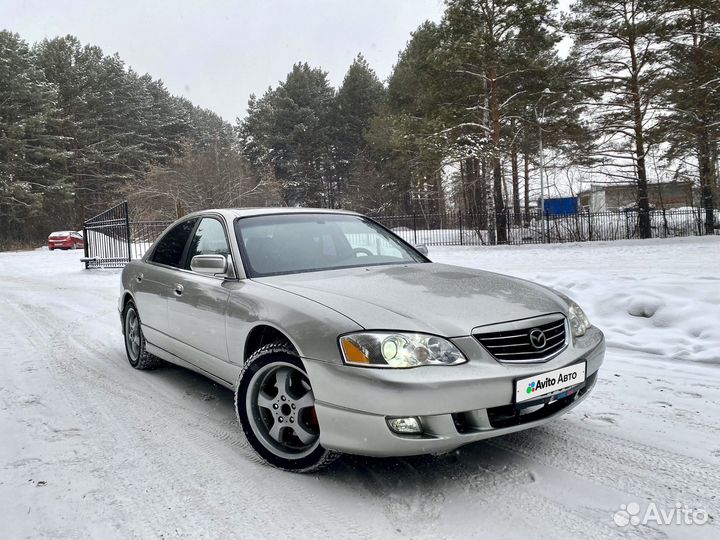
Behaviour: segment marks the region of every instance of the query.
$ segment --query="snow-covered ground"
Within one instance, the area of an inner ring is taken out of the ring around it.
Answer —
[[[245,446],[234,417],[230,392],[186,370],[170,367],[153,372],[133,371],[125,359],[116,307],[119,271],[83,271],[76,252],[38,252],[0,253],[0,538],[262,537],[327,538],[596,538],[619,537],[668,538],[718,538],[720,495],[720,237],[502,248],[430,248],[433,260],[504,272],[545,283],[572,296],[607,334],[609,349],[594,395],[568,415],[548,426],[468,446],[448,455],[398,459],[344,458],[323,473],[296,476],[263,466]],[[680,506],[705,510],[710,516],[708,525],[617,525],[612,517],[624,505],[633,510],[639,505],[641,517],[650,502],[666,513]]]

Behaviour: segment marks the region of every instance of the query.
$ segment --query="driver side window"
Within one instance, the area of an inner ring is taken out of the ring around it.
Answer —
[[[193,257],[199,255],[222,255],[227,257],[230,253],[229,247],[224,227],[218,219],[207,217],[202,219],[192,239],[189,247],[185,265],[186,269],[190,269],[190,265]]]

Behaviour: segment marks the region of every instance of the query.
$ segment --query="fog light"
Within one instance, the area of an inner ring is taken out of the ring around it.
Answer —
[[[389,427],[393,432],[401,434],[418,434],[422,432],[419,420],[415,417],[401,417],[397,418],[388,418],[387,423]]]

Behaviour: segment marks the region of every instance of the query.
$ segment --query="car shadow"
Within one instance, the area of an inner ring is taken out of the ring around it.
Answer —
[[[532,484],[536,479],[523,457],[505,449],[492,441],[481,441],[472,443],[445,454],[387,458],[381,458],[346,455],[319,475],[331,482],[356,486],[360,483],[371,493],[402,497],[443,498],[447,492],[461,490],[482,497],[483,492],[490,499],[494,490],[506,484]]]
[[[337,487],[344,487],[351,490],[361,487],[371,493],[410,500],[414,497],[425,499],[434,497],[442,499],[447,491],[466,490],[475,496],[492,498],[493,491],[505,484],[529,484],[535,481],[534,473],[530,469],[528,460],[520,454],[509,450],[519,438],[528,437],[523,432],[469,444],[446,454],[385,458],[345,455],[325,469],[314,474],[318,481]],[[190,370],[169,364],[151,374],[158,376],[158,383],[182,393],[184,398],[191,402],[193,408],[211,415],[230,430],[236,430],[238,438],[245,439],[235,417],[232,391]],[[239,459],[247,459],[248,448],[244,448]]]

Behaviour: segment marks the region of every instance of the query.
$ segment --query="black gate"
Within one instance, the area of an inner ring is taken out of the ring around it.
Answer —
[[[127,200],[85,221],[83,225],[83,230],[85,241],[85,255],[83,259],[86,268],[121,268],[131,260],[141,258],[155,240],[172,221],[131,221]]]
[[[131,233],[128,208],[128,204],[126,201],[85,221],[83,225],[83,232],[85,240],[85,256],[83,260],[86,268],[121,268],[131,260]]]

